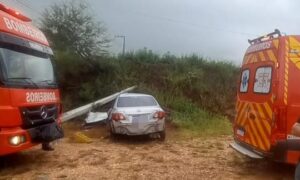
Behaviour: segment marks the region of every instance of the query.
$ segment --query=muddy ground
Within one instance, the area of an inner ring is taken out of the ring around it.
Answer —
[[[66,137],[55,144],[55,151],[51,152],[47,152],[41,151],[39,147],[20,153],[0,158],[0,179],[38,179],[42,180],[53,179],[273,179],[278,180],[293,179],[294,167],[282,164],[278,164],[267,161],[254,161],[238,154],[229,147],[229,143],[233,140],[231,136],[209,137],[191,137],[187,136],[183,137],[173,128],[168,128],[167,140],[164,142],[145,137],[119,137],[114,140],[110,138],[104,127],[100,125],[89,130],[81,131],[93,140],[91,143],[81,143],[74,134],[80,131],[80,125],[78,123],[65,125]]]

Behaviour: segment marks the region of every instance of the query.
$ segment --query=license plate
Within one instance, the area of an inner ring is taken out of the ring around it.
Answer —
[[[133,121],[134,120],[141,121],[147,121],[148,119],[148,115],[147,115],[141,114],[143,115],[136,115],[132,116]]]
[[[134,115],[136,116],[132,116],[132,125],[137,128],[143,128],[147,122],[148,120],[148,115]]]
[[[241,129],[237,129],[236,134],[240,136],[244,136],[245,132],[245,131]]]

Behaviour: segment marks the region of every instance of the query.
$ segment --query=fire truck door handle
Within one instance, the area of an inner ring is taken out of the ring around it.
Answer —
[[[250,111],[249,116],[249,117],[251,120],[255,120],[256,116],[252,113]]]

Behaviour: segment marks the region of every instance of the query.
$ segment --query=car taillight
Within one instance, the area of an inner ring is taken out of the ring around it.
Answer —
[[[112,120],[118,121],[123,120],[125,120],[126,119],[124,114],[120,113],[112,113]]]
[[[163,111],[159,111],[155,112],[153,117],[155,118],[162,119],[165,117],[165,112]]]

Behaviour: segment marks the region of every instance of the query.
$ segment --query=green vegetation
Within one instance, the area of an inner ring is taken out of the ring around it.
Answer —
[[[188,131],[189,135],[191,133],[195,135],[207,136],[216,135],[226,135],[231,133],[232,126],[228,118],[222,115],[209,112],[210,111],[205,111],[201,109],[190,100],[183,96],[175,96],[171,94],[163,92],[155,91],[148,89],[144,88],[141,92],[148,92],[154,95],[162,105],[164,105],[166,111],[170,114],[170,118],[173,123],[178,127],[182,128],[184,131]]]
[[[155,96],[166,110],[170,112],[172,122],[179,127],[186,129],[198,134],[212,135],[227,134],[231,132],[231,128],[230,123],[225,116],[231,118],[234,110],[236,77],[238,72],[236,67],[230,63],[209,61],[196,56],[186,57],[174,57],[166,59],[166,57],[157,55],[147,50],[142,50],[135,53],[129,53],[124,57],[103,57],[93,63],[96,64],[92,67],[85,61],[81,59],[63,54],[57,54],[57,64],[59,72],[59,80],[61,84],[65,108],[67,109],[90,102],[133,85],[139,85],[137,91],[151,94]]]
[[[77,0],[68,2],[64,1],[60,2],[62,3],[52,5],[50,8],[45,10],[42,17],[41,21],[42,25],[42,29],[50,40],[52,46],[56,51],[60,51],[72,53],[77,55],[88,60],[96,55],[101,55],[107,53],[107,48],[109,45],[109,40],[107,36],[106,29],[101,23],[95,21],[94,17],[89,13],[88,6],[87,2],[84,2]]]
[[[47,10],[48,16],[44,17],[42,27],[53,45],[58,71],[58,78],[62,91],[63,103],[66,110],[92,101],[113,93],[127,87],[134,85],[138,85],[138,91],[152,94],[159,99],[161,104],[171,115],[171,121],[179,127],[200,134],[212,135],[213,134],[226,134],[231,132],[230,123],[226,117],[232,118],[234,111],[234,107],[237,77],[239,69],[233,64],[226,61],[215,61],[205,59],[196,55],[177,57],[170,54],[159,55],[154,53],[150,50],[145,49],[134,52],[129,52],[122,56],[101,55],[95,52],[94,50],[103,46],[95,46],[94,41],[90,44],[86,44],[83,46],[90,46],[91,51],[81,52],[73,46],[77,41],[84,42],[91,37],[83,35],[77,37],[76,41],[64,41],[62,46],[58,39],[70,39],[67,32],[71,31],[66,25],[61,32],[59,27],[55,27],[58,33],[54,33],[53,27],[49,25],[51,18],[72,24],[72,20],[77,22],[81,15],[93,23],[93,18],[86,14],[84,9],[78,13],[75,19],[70,16],[66,16],[61,8],[69,5],[62,6],[56,5]],[[97,32],[102,34],[98,37],[103,37],[105,31]]]

